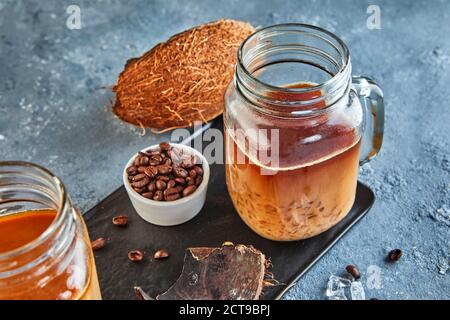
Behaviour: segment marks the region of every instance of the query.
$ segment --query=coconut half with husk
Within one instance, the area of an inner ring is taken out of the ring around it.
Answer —
[[[263,288],[267,262],[265,257],[262,253],[251,246],[239,245],[227,245],[217,248],[202,247],[196,248],[189,248],[186,253],[182,272],[178,280],[164,293],[157,296],[156,300],[257,300],[261,296]]]
[[[207,122],[222,114],[224,106],[224,94],[227,86],[232,78],[237,58],[237,51],[241,43],[256,30],[247,22],[224,19],[195,27],[171,37],[167,42],[159,44],[138,58],[130,59],[121,73],[113,90],[116,94],[116,101],[112,111],[121,119],[137,126],[151,128],[158,133],[177,128],[190,127],[196,122]]]
[[[157,296],[156,300],[258,300],[262,295],[264,288],[278,284],[268,269],[272,265],[263,253],[253,247],[240,244],[236,245],[230,242],[226,242],[220,247],[199,247],[186,249],[182,271],[176,282],[165,292]],[[139,287],[135,287],[136,297],[140,300],[154,300]]]

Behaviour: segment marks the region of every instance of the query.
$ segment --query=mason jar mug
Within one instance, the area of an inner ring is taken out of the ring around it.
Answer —
[[[22,162],[0,162],[0,299],[41,300],[61,299],[62,300],[101,299],[94,259],[86,227],[80,214],[74,207],[61,181],[46,169],[30,163]]]
[[[233,80],[226,91],[224,119],[227,187],[235,208],[244,222],[259,235],[271,240],[288,241],[303,239],[317,235],[333,227],[349,213],[355,199],[359,165],[375,156],[381,147],[384,123],[384,108],[382,91],[372,79],[365,77],[353,77],[349,50],[343,41],[330,32],[314,26],[302,24],[283,24],[261,29],[244,41],[238,52],[238,59]]]

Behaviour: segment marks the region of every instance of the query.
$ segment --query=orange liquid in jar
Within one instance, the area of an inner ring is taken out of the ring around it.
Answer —
[[[16,279],[0,279],[0,299],[16,299],[27,300],[31,299],[46,300],[62,299],[79,300],[101,299],[95,263],[91,253],[86,257],[85,251],[75,245],[72,258],[53,262],[48,268],[44,275],[38,277],[30,276],[36,272],[35,268],[20,275],[24,280],[18,284]],[[21,248],[36,239],[48,228],[55,218],[57,213],[55,210],[32,210],[0,217],[0,254]],[[16,260],[20,266],[52,248],[48,246],[44,248],[39,247],[34,251],[18,256]],[[89,246],[89,239],[78,239],[85,242]],[[3,290],[10,285],[12,290]]]
[[[271,118],[272,126],[279,129],[279,167],[271,168],[273,174],[261,174],[262,165],[255,159],[250,159],[248,155],[227,131],[226,136],[226,153],[227,157],[226,174],[228,190],[234,205],[240,216],[249,227],[261,236],[272,240],[283,241],[299,240],[311,237],[326,231],[345,217],[352,207],[355,197],[359,162],[360,140],[351,124],[346,126],[345,121],[330,121],[326,118],[321,118],[322,125],[318,127]],[[298,144],[303,138],[320,134],[322,140],[309,144]],[[238,153],[246,155],[244,163],[237,163]],[[302,84],[295,87],[304,87],[309,85]]]

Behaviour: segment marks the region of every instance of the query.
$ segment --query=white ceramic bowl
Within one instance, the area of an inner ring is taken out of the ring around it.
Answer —
[[[195,154],[201,161],[203,169],[203,180],[199,187],[190,196],[173,201],[157,201],[145,198],[131,188],[126,171],[126,170],[133,162],[138,153],[131,158],[126,165],[123,172],[123,182],[133,206],[138,214],[146,221],[159,226],[171,226],[181,224],[188,221],[197,215],[202,208],[205,202],[210,172],[208,162],[202,154],[196,150],[188,146],[180,144],[170,143],[174,147]],[[154,145],[142,150],[159,150],[159,145]]]

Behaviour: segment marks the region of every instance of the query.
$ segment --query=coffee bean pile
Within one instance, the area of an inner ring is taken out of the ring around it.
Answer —
[[[201,164],[197,164],[197,157],[193,154],[185,152],[181,149],[174,148],[168,143],[164,142],[159,144],[159,150],[149,150],[138,153],[131,166],[126,169],[128,180],[132,188],[142,196],[146,198],[158,201],[173,201],[191,195],[199,187],[203,180],[203,169]]]

